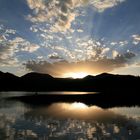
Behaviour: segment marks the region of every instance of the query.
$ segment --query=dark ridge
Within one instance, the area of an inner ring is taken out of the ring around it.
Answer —
[[[84,79],[94,79],[95,76],[89,75],[83,78]]]
[[[6,79],[9,80],[13,78],[19,78],[13,74],[7,72],[5,73],[0,71],[0,81],[1,79],[4,80]]]
[[[96,76],[99,77],[99,76],[102,77],[109,76],[113,76],[113,74],[106,73],[102,73]]]
[[[0,76],[4,74],[4,73],[0,71]]]
[[[32,78],[30,77],[35,78],[36,76],[36,78],[40,77],[38,78],[53,78],[51,75],[47,74],[40,73],[32,72],[30,73],[28,73],[22,76],[21,78]]]
[[[33,72],[27,74],[21,77],[18,77],[14,75],[13,74],[0,72],[0,91],[47,91],[99,91],[97,92],[123,91],[127,92],[131,91],[135,92],[136,91],[140,91],[139,85],[140,81],[140,77],[133,76],[129,75],[116,75],[105,73],[99,74],[101,75],[93,76],[89,75],[82,79],[62,78],[55,78],[48,74],[37,73]]]

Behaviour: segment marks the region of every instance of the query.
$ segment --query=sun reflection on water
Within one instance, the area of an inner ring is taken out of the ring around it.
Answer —
[[[66,92],[68,91],[60,93],[58,94],[71,95],[78,95],[91,94],[97,94],[97,92]]]
[[[99,118],[104,115],[107,116],[108,116],[108,112],[105,111],[99,107],[95,106],[89,106],[81,102],[65,103],[61,102],[63,103],[54,103],[47,108],[46,112],[48,116],[51,116],[57,118],[70,118],[85,119],[89,119],[93,118],[95,119]],[[43,110],[41,111],[45,113]]]
[[[85,104],[80,102],[75,102],[71,104],[71,108],[76,109],[87,109],[89,107]]]

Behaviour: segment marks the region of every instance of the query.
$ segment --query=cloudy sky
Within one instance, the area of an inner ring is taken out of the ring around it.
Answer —
[[[140,4],[140,0],[0,0],[0,71],[9,72],[13,73],[17,75],[22,75],[28,72],[33,71],[37,72],[48,73],[54,76],[62,76],[66,73],[75,72],[85,72],[89,74],[98,74],[103,72],[125,74],[140,75]]]

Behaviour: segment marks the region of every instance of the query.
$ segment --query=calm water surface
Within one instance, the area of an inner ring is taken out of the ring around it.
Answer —
[[[28,95],[34,93],[16,92],[3,93],[0,93],[0,140],[140,140],[140,107],[136,106],[132,107],[119,107],[104,109],[95,105],[87,105],[83,103],[75,101],[71,103],[67,102],[58,102],[47,105],[39,106],[35,106],[27,104],[17,101],[7,100],[8,97],[19,96],[23,96]]]

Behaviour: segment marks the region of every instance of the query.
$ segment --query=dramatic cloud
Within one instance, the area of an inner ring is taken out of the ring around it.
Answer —
[[[118,68],[122,69],[128,65],[128,67],[139,63],[140,59],[140,41],[139,24],[140,22],[139,17],[140,11],[138,6],[139,4],[138,0],[133,5],[131,0],[25,0],[25,2],[20,2],[17,0],[17,3],[11,8],[12,12],[6,6],[10,2],[3,0],[0,6],[0,61],[0,70],[5,71],[14,72],[10,69],[14,69],[15,74],[19,71],[14,68],[19,66],[26,67],[22,64],[26,64],[27,69],[20,69],[25,70],[23,74],[28,72],[28,70],[46,73],[49,73],[56,76],[60,76],[62,73],[69,72],[70,68],[74,71],[86,71],[90,73],[111,72]],[[19,6],[21,10],[20,17],[17,14],[13,14],[19,12]],[[132,75],[135,71],[140,72],[138,70],[132,70]],[[7,11],[5,13],[3,9]],[[126,74],[128,72],[124,70]],[[56,72],[56,70],[61,72]]]
[[[66,31],[66,30],[71,28],[71,24],[79,14],[76,12],[77,8],[82,7],[86,5],[90,5],[98,11],[100,12],[106,10],[104,9],[110,8],[124,1],[124,0],[85,0],[46,0],[48,1],[42,0],[27,0],[27,3],[31,10],[32,8],[33,12],[33,13],[29,15],[28,15],[27,19],[35,23],[48,22],[49,22],[53,25],[52,26],[51,30],[56,32],[59,31]],[[81,32],[83,30],[77,30]],[[36,31],[38,30],[33,30]]]
[[[125,66],[130,64],[130,60],[135,57],[135,54],[129,52],[122,55],[118,55],[114,58],[113,59],[105,58],[100,59],[95,61],[93,60],[84,61],[74,62],[68,63],[70,62],[65,61],[61,61],[53,63],[50,63],[46,61],[42,61],[38,62],[34,61],[29,61],[29,62],[25,64],[26,68],[31,71],[45,73],[51,74],[53,76],[62,76],[66,73],[73,72],[86,72],[90,74],[95,74],[103,72],[110,72],[117,68],[121,67],[125,67]]]
[[[78,4],[79,3],[71,0],[62,1],[64,0],[47,0],[49,1],[40,0],[34,1],[36,0],[27,0],[29,6],[33,11],[33,15],[30,15],[26,18],[34,22],[48,22],[48,21],[53,24],[52,29],[53,30],[55,31],[57,29],[61,31],[62,30],[64,31],[70,28],[71,27],[71,23],[75,18],[76,14],[73,11],[75,7],[77,7]]]

